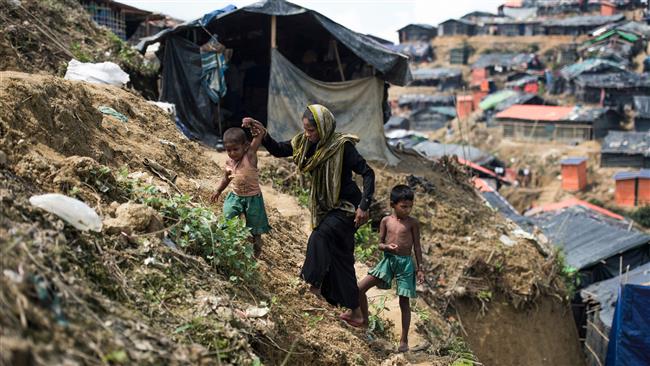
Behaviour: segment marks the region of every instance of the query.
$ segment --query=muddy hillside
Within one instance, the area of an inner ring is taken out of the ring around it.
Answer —
[[[340,324],[337,310],[311,295],[297,276],[304,257],[306,243],[304,194],[289,162],[260,154],[265,179],[264,190],[273,231],[266,238],[263,256],[255,261],[241,221],[219,222],[221,204],[209,204],[209,197],[222,172],[219,166],[225,155],[183,138],[165,112],[131,92],[112,87],[67,81],[54,76],[2,72],[0,91],[0,251],[1,365],[108,364],[356,365],[399,364],[531,364],[580,365],[577,336],[571,324],[559,261],[545,250],[544,238],[522,235],[515,226],[488,208],[472,188],[464,171],[452,159],[433,164],[405,155],[398,169],[376,166],[378,190],[372,211],[375,222],[388,208],[388,191],[395,183],[408,183],[417,188],[415,213],[422,225],[427,281],[419,290],[413,329],[417,342],[407,354],[395,354],[395,342],[400,330],[393,299],[384,295],[371,297],[371,312],[375,326],[368,332]],[[57,192],[86,202],[102,219],[101,231],[82,231],[30,203],[31,196]],[[358,276],[379,256],[372,244],[376,234],[369,225],[359,231]],[[99,112],[99,106],[111,107],[126,117],[121,119]],[[520,327],[515,319],[526,320],[527,327]],[[412,171],[423,172],[419,177],[409,176]]]

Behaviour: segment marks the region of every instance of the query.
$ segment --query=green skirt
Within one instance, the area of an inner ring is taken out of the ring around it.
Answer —
[[[250,228],[253,235],[257,235],[269,232],[271,228],[269,224],[265,209],[263,198],[261,194],[253,196],[239,196],[230,191],[225,200],[223,208],[223,215],[228,219],[244,214],[246,221],[246,226]]]
[[[376,286],[381,289],[390,289],[394,278],[396,281],[397,295],[412,298],[416,298],[416,286],[415,267],[411,256],[402,256],[394,254],[388,252],[384,252],[384,258],[372,269],[368,273],[368,274],[381,280],[382,284]]]

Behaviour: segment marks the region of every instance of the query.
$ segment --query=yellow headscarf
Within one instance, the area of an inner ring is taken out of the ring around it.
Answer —
[[[315,104],[307,107],[313,115],[320,138],[317,144],[316,150],[311,157],[307,157],[307,153],[312,145],[302,132],[291,140],[293,151],[293,160],[302,174],[310,173],[311,181],[310,209],[312,228],[315,228],[329,211],[336,208],[354,212],[354,206],[348,202],[340,202],[339,197],[341,186],[341,176],[343,160],[344,145],[347,141],[356,144],[360,139],[354,135],[335,132],[336,122],[332,113],[322,105]]]

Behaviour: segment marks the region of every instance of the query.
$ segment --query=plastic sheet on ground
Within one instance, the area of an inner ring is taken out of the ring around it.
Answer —
[[[129,75],[122,70],[117,64],[111,62],[93,63],[84,63],[72,58],[69,63],[64,78],[70,80],[77,80],[100,84],[107,84],[117,86],[123,86],[130,80]]]
[[[32,205],[54,214],[64,220],[77,229],[84,231],[88,230],[100,232],[102,228],[102,223],[101,219],[93,209],[83,202],[65,195],[52,193],[48,194],[32,196],[29,200]]]

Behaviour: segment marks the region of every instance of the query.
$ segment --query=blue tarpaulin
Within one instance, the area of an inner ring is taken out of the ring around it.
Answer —
[[[606,362],[606,366],[625,366],[650,365],[650,286],[628,284],[621,287],[609,339],[609,344]]]

